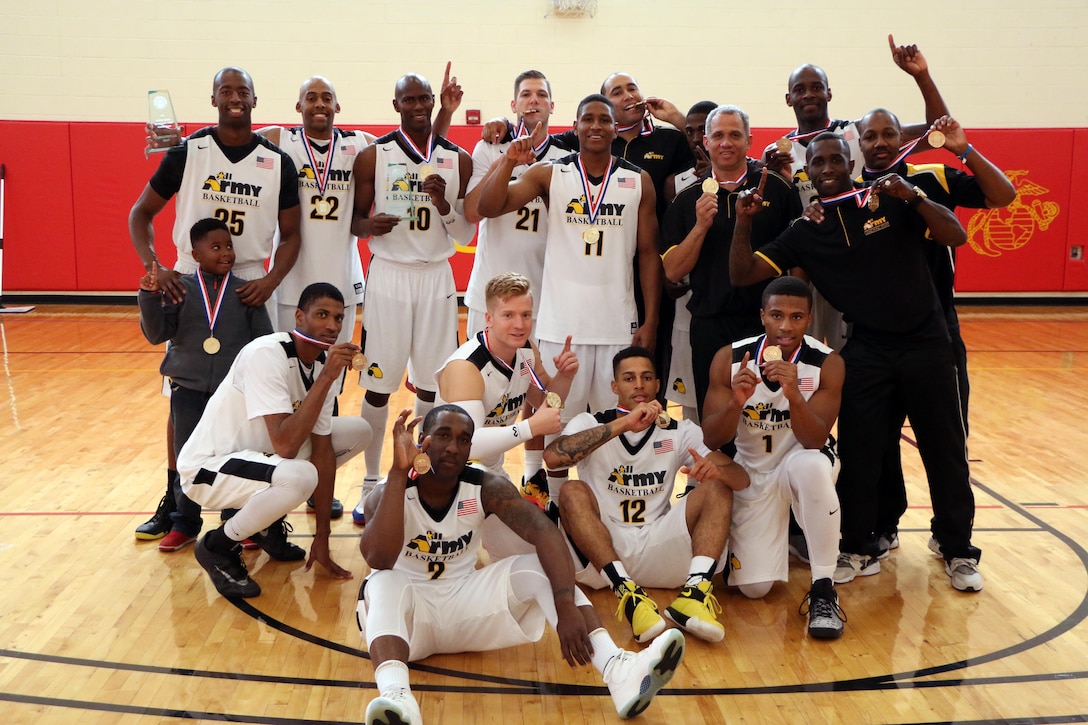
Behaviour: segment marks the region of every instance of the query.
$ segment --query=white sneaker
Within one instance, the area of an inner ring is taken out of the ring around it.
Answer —
[[[364,504],[366,499],[372,490],[380,483],[384,482],[383,478],[365,477],[362,486],[362,492],[359,501],[352,511],[353,522],[357,525],[361,526],[365,526],[365,519]]]
[[[833,576],[834,583],[839,584],[851,582],[858,576],[868,576],[878,574],[881,570],[879,558],[863,554],[849,553],[844,552],[839,555],[835,572]]]
[[[628,719],[637,716],[647,708],[656,694],[671,680],[682,659],[685,647],[684,635],[678,629],[668,629],[652,641],[646,649],[637,653],[622,650],[608,662],[603,673],[603,678],[612,696],[614,703],[621,718]]]
[[[878,537],[877,542],[877,546],[880,552],[878,558],[882,560],[888,558],[891,550],[899,548],[900,544],[897,532],[889,532]]]
[[[398,689],[376,698],[367,705],[365,725],[422,725],[422,720],[418,704],[411,692],[404,689]]]
[[[939,543],[935,537],[931,536],[928,541],[927,545],[931,552],[938,556],[943,558],[943,555],[941,547]]]
[[[983,587],[983,578],[978,569],[978,560],[971,558],[954,558],[950,563],[946,563],[945,568],[946,573],[951,577],[951,584],[956,590],[975,592],[981,591]]]

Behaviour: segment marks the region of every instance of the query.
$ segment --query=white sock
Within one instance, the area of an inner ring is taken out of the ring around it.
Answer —
[[[375,669],[374,675],[379,694],[385,695],[392,691],[399,690],[410,690],[409,673],[406,663],[395,660],[388,660]]]
[[[525,466],[524,479],[527,481],[543,467],[543,450],[532,450],[527,448],[524,452]]]
[[[386,431],[388,416],[388,404],[381,407],[374,406],[364,398],[361,408],[361,417],[370,425],[372,432],[372,437],[364,452],[364,456],[367,477],[378,478],[382,477],[381,464],[382,449]]]
[[[425,417],[433,408],[435,404],[433,401],[425,401],[417,396],[414,403],[414,417]]]
[[[593,649],[593,654],[591,660],[592,664],[599,672],[603,673],[606,665],[614,656],[621,652],[620,648],[615,644],[610,635],[602,626],[589,633],[590,643]]]
[[[713,569],[716,564],[715,560],[711,557],[707,556],[693,556],[691,562],[689,570],[689,577],[684,586],[695,586],[705,580],[708,580],[713,573]]]

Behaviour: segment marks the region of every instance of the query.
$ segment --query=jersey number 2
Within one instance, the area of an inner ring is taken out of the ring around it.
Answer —
[[[428,571],[432,580],[435,580],[441,577],[445,569],[445,563],[440,561],[432,561],[428,563]]]

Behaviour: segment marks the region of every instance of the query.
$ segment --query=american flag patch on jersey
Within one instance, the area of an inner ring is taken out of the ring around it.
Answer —
[[[532,363],[528,363],[526,360],[522,360],[519,367],[519,375],[523,377],[530,375],[530,371],[529,367]]]
[[[457,516],[466,516],[476,514],[478,511],[477,499],[470,499],[468,500],[459,500],[457,506]]]
[[[272,170],[274,169],[274,160],[270,157],[264,157],[258,155],[256,158],[256,164],[257,168]]]
[[[448,169],[452,170],[454,167],[453,163],[453,159],[448,157],[447,157],[437,159],[437,167],[441,169]]]
[[[635,189],[635,181],[634,177],[620,177],[618,180],[618,184],[619,188],[631,189]]]
[[[814,387],[814,379],[811,377],[803,377],[798,379],[798,385],[799,391],[804,392],[813,392],[815,388]]]
[[[654,454],[662,454],[674,452],[674,446],[672,437],[661,441],[654,441],[653,446]]]
[[[340,147],[340,151],[346,155],[354,155],[358,152],[355,146],[344,145]]]

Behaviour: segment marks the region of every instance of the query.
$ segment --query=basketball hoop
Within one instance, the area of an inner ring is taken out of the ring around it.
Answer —
[[[563,17],[591,17],[595,16],[597,9],[597,0],[553,0],[554,14]]]

